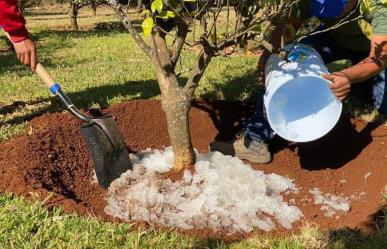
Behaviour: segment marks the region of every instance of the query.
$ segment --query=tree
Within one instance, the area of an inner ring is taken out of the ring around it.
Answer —
[[[148,43],[144,39],[135,28],[129,17],[117,0],[107,0],[108,5],[112,7],[138,46],[150,60],[155,68],[156,76],[161,92],[161,99],[162,107],[166,115],[168,130],[175,157],[173,167],[173,172],[180,173],[187,169],[192,169],[196,160],[190,136],[188,115],[195,90],[212,58],[216,56],[227,56],[225,49],[238,43],[241,39],[245,40],[255,36],[261,46],[273,52],[279,52],[281,47],[273,47],[268,41],[276,28],[287,19],[291,6],[298,1],[288,0],[174,0],[164,0],[142,1],[145,7],[142,28]],[[178,80],[178,74],[176,68],[177,63],[181,60],[181,53],[184,46],[199,47],[200,51],[194,65],[189,71],[188,79],[182,84]],[[229,12],[231,7],[236,9],[237,22],[233,30],[229,29],[230,24],[228,19],[225,31],[221,31],[219,17],[223,10]],[[197,20],[201,20],[201,33],[198,39],[189,42],[187,37],[195,28]],[[174,42],[168,42],[166,37],[172,37]]]
[[[22,13],[24,12],[26,8],[29,8],[40,5],[42,1],[43,0],[19,0],[18,5],[19,3],[19,8]]]
[[[96,10],[98,6],[103,4],[106,2],[103,0],[70,0],[69,4],[70,4],[70,13],[71,24],[72,30],[76,31],[79,30],[77,19],[79,10],[80,9],[84,7],[89,6],[92,10],[95,16],[96,14]]]

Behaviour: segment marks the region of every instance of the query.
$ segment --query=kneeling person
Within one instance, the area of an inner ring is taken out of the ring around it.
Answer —
[[[317,17],[323,25],[318,29],[323,30],[333,26],[345,17],[352,21],[340,27],[327,32],[323,32],[303,39],[301,43],[314,47],[320,54],[326,64],[339,60],[346,59],[352,62],[352,66],[341,71],[322,76],[330,82],[330,87],[334,95],[340,100],[345,99],[351,92],[360,94],[362,98],[372,99],[375,107],[383,114],[387,114],[387,27],[387,1],[383,0],[306,0],[300,0],[292,10],[289,22],[296,31],[300,27],[303,21],[313,16]],[[210,146],[211,151],[219,151],[225,154],[236,156],[254,163],[270,163],[271,155],[267,144],[275,135],[268,123],[263,106],[263,95],[258,102],[258,111],[256,116],[251,118],[244,126],[242,131],[235,140],[227,142],[214,141]],[[362,19],[353,20],[361,15]]]

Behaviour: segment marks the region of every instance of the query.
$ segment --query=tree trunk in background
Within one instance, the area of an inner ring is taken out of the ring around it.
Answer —
[[[18,3],[18,7],[21,14],[23,15],[25,10],[25,1],[23,0],[19,0]]]
[[[77,31],[78,31],[77,14],[78,16],[78,7],[76,3],[73,2],[75,1],[71,1],[70,6],[70,10],[71,26],[72,30]]]
[[[235,11],[239,17],[238,21],[237,19],[238,25],[238,29],[240,30],[244,30],[248,28],[251,24],[251,23],[259,9],[260,8],[250,8],[252,7],[245,3],[247,2],[240,1],[237,5],[233,6]],[[248,44],[248,40],[251,38],[251,34],[246,33],[237,39],[237,43],[239,48],[242,49],[246,49]]]
[[[143,9],[143,0],[138,0],[136,10],[137,12],[141,12]]]
[[[207,21],[205,16],[203,15],[200,19],[200,25],[201,25],[204,32],[207,32]]]
[[[91,1],[90,4],[90,8],[92,9],[94,17],[95,16],[97,16],[97,5],[95,1]]]

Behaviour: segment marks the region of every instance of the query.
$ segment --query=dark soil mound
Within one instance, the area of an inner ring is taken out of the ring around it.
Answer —
[[[272,148],[275,153],[273,162],[269,165],[255,165],[256,169],[272,172],[292,178],[300,188],[300,194],[295,197],[295,203],[303,212],[308,220],[317,223],[325,228],[352,227],[372,227],[375,215],[383,203],[383,190],[387,182],[387,126],[346,118],[342,118],[339,125],[327,136],[317,142],[299,145],[289,145],[278,137],[273,141]],[[105,202],[104,197],[105,191],[98,186],[93,179],[92,164],[79,130],[81,123],[73,118],[70,114],[54,113],[35,118],[30,123],[29,132],[14,139],[0,144],[0,190],[26,196],[31,192],[37,193],[43,198],[52,192],[52,196],[47,203],[48,207],[61,205],[66,211],[99,217],[104,220],[113,220],[104,213]],[[112,113],[116,120],[131,151],[138,151],[148,148],[163,148],[170,145],[164,114],[159,101],[141,100],[115,105],[103,111]],[[255,108],[253,104],[195,101],[190,115],[192,136],[194,146],[201,151],[207,151],[209,143],[215,139],[226,140],[232,138],[245,118],[252,114]],[[351,211],[332,218],[325,217],[319,206],[314,205],[312,196],[308,191],[315,187],[320,188],[323,192],[337,195],[352,196]]]

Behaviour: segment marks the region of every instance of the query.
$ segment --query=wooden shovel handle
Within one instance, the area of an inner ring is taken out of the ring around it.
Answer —
[[[50,88],[56,83],[49,73],[48,73],[44,67],[44,66],[39,63],[38,63],[36,68],[36,72],[37,74],[40,78],[46,85],[49,89]]]

